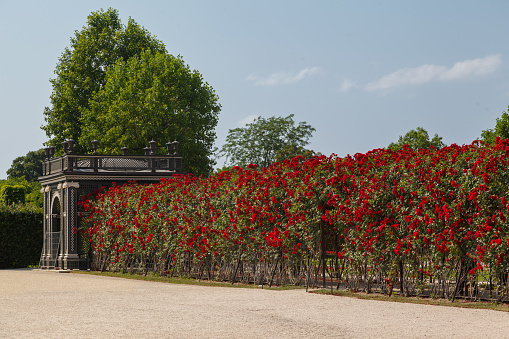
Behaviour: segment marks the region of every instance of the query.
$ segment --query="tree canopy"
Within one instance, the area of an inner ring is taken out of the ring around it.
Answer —
[[[50,80],[53,90],[50,97],[51,107],[46,107],[44,112],[46,124],[42,128],[50,139],[46,144],[59,147],[64,140],[69,139],[79,140],[82,128],[81,117],[84,110],[88,109],[90,100],[106,83],[106,72],[109,67],[116,63],[118,59],[127,60],[147,48],[164,52],[166,47],[130,18],[126,26],[121,24],[118,11],[110,8],[106,11],[102,10],[92,13],[88,16],[87,25],[83,27],[81,31],[75,31],[75,35],[71,39],[71,47],[66,47],[59,59],[55,71],[56,78]],[[77,151],[82,151],[89,145],[77,145]]]
[[[430,141],[428,133],[423,127],[416,127],[418,128],[409,131],[403,136],[399,136],[398,142],[389,144],[388,148],[394,150],[402,149],[404,145],[408,145],[410,148],[417,149],[426,149],[432,146],[438,149],[444,147],[445,145],[442,141],[442,137],[439,137],[436,133]]]
[[[6,204],[17,203],[29,203],[38,207],[43,207],[43,195],[40,191],[41,185],[37,180],[42,174],[42,164],[45,158],[45,153],[43,148],[38,150],[28,152],[25,156],[21,156],[14,159],[11,166],[7,171],[8,180],[0,180],[0,203]]]
[[[19,178],[24,177],[28,181],[36,181],[38,177],[42,176],[42,164],[45,158],[44,149],[40,149],[36,151],[32,151],[28,152],[25,156],[21,156],[14,159],[11,166],[7,171],[8,178]]]
[[[220,107],[213,89],[203,81],[201,74],[196,71],[191,71],[181,58],[167,54],[147,50],[125,62],[122,58],[107,71],[105,84],[90,103],[90,109],[84,111],[82,116],[83,130],[79,140],[81,144],[89,144],[94,139],[98,140],[102,151],[108,153],[119,152],[123,145],[134,151],[143,149],[151,139],[155,139],[162,153],[166,142],[176,140],[180,142],[179,153],[183,155],[185,170],[198,174],[204,174],[211,171],[213,163],[210,159]]]
[[[197,71],[191,71],[181,58],[170,55],[163,44],[132,19],[128,19],[127,26],[121,23],[118,12],[112,8],[91,13],[88,17],[87,24],[71,38],[71,44],[61,55],[55,71],[56,77],[51,80],[53,91],[50,98],[51,104],[44,112],[46,125],[42,126],[50,140],[45,144],[60,147],[63,140],[72,139],[78,141],[75,152],[91,153],[91,139],[100,140],[100,152],[120,152],[120,148],[125,146],[131,149],[131,153],[140,152],[152,138],[162,147],[166,142],[176,140],[180,142],[181,155],[185,157],[183,170],[201,174],[212,170],[211,150],[220,109],[217,96]]]
[[[250,164],[256,164],[261,167],[267,167],[269,164],[299,155],[306,155],[310,156],[313,152],[303,148],[310,142],[308,141],[315,129],[310,125],[300,121],[296,127],[292,114],[286,117],[271,117],[267,119],[260,117],[243,127],[229,130],[225,143],[221,149],[219,154],[226,157],[229,164],[244,167]]]
[[[509,116],[507,112],[503,112],[502,116],[496,119],[496,126],[492,129],[483,130],[481,134],[481,139],[486,142],[490,144],[496,144],[496,138],[499,137],[503,139],[509,139]]]

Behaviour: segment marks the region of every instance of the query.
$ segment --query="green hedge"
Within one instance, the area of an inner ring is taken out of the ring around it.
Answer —
[[[35,207],[29,204],[14,204],[8,205],[0,204],[0,269],[27,267],[31,265],[37,265],[39,262],[43,241],[43,212],[41,208]]]
[[[27,188],[21,185],[10,185],[6,184],[8,185],[3,185],[0,189],[0,198],[5,205],[16,204],[21,203],[25,203],[25,196],[27,193]]]

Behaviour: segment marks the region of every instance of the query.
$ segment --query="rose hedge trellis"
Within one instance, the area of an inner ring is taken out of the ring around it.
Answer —
[[[247,170],[237,167],[210,177],[176,176],[148,186],[132,184],[112,188],[83,203],[88,213],[86,230],[93,250],[95,269],[153,272],[160,274],[256,283],[300,284],[313,285],[327,276],[327,283],[354,290],[377,291],[389,294],[396,288],[401,294],[455,298],[459,297],[504,299],[508,295],[509,205],[509,140],[498,139],[494,146],[477,141],[469,145],[414,150],[407,148],[397,151],[381,149],[342,158],[319,156],[306,161],[298,157],[261,169],[251,164]]]

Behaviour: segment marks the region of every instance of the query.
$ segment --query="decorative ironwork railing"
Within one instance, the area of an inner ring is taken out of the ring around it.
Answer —
[[[84,173],[118,173],[149,172],[174,173],[182,171],[182,157],[178,155],[179,142],[176,141],[165,143],[167,155],[156,155],[157,142],[153,140],[148,142],[149,146],[144,148],[144,155],[128,155],[129,148],[125,147],[122,148],[123,155],[98,155],[98,143],[97,139],[92,141],[92,147],[93,153],[90,155],[84,155],[74,154],[74,148],[75,144],[74,140],[70,139],[62,142],[64,154],[60,157],[54,158],[55,150],[55,146],[45,148],[45,152],[46,160],[43,164],[43,176],[61,173],[77,172]]]
[[[99,172],[162,172],[166,173],[171,172],[178,172],[182,170],[182,157],[173,155],[83,155],[65,154],[59,157],[49,159],[43,163],[43,176],[64,172],[92,173]]]

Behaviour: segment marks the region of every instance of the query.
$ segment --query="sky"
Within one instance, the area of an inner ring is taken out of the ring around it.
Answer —
[[[112,7],[118,10],[124,24],[130,17],[165,44],[170,54],[182,56],[184,62],[201,73],[204,79],[217,92],[222,108],[216,130],[216,146],[221,148],[230,129],[240,127],[257,117],[286,116],[293,113],[295,122],[305,121],[316,129],[307,148],[323,154],[345,156],[387,146],[412,129],[423,127],[432,136],[437,133],[446,144],[469,144],[480,137],[482,131],[494,127],[497,119],[509,106],[509,46],[507,42],[509,2],[492,0],[405,1],[282,1],[249,0],[183,1],[51,1],[0,1],[0,179],[6,178],[6,173],[15,158],[43,147],[48,138],[40,127],[44,124],[44,108],[50,106],[51,84],[57,62],[76,30],[82,30],[91,12]],[[220,158],[217,167],[221,167],[225,160]]]

